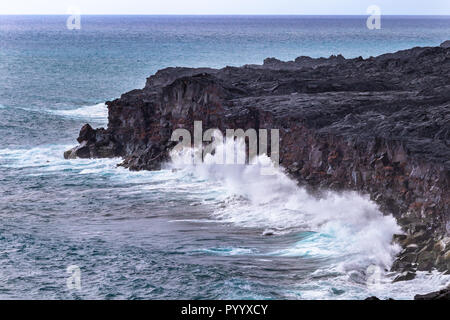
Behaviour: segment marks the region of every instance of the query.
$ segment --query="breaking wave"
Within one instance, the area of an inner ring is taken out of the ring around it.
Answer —
[[[88,106],[84,106],[76,109],[66,110],[50,110],[51,113],[58,115],[75,119],[86,120],[95,122],[101,124],[107,124],[108,114],[108,109],[105,103],[99,103],[99,104]]]
[[[242,146],[230,146],[233,142],[226,142],[214,156],[207,155],[203,163],[195,166],[192,162],[192,150],[189,149],[174,153],[169,168],[184,171],[211,183],[221,190],[221,204],[211,215],[213,219],[245,228],[258,228],[262,230],[262,235],[282,236],[288,234],[300,234],[301,239],[284,248],[270,252],[266,256],[301,258],[321,260],[322,266],[313,273],[306,283],[299,283],[298,290],[286,294],[294,298],[323,299],[358,299],[372,295],[389,298],[410,299],[416,294],[430,292],[447,283],[450,278],[437,272],[431,273],[419,272],[413,282],[391,283],[397,273],[388,271],[401,248],[392,241],[394,234],[402,232],[392,215],[383,215],[378,206],[366,196],[353,192],[338,193],[329,191],[324,193],[319,197],[313,196],[286,175],[282,168],[272,168],[273,175],[261,175],[262,168],[266,168],[271,159],[264,155],[259,157],[256,165],[222,165],[217,157],[227,150],[242,150]],[[330,287],[335,288],[346,288],[341,293],[339,289],[329,291]]]
[[[260,156],[257,165],[228,165],[218,164],[217,156],[224,154],[218,151],[214,156],[208,155],[204,163],[196,166],[191,163],[191,153],[185,150],[172,155],[171,167],[176,168],[183,168],[193,172],[197,176],[225,187],[222,206],[212,213],[219,220],[244,227],[265,229],[267,233],[282,233],[295,231],[312,232],[312,235],[303,239],[288,249],[273,252],[273,255],[294,256],[310,255],[315,256],[340,257],[338,265],[339,269],[344,271],[365,268],[372,264],[388,270],[400,248],[392,242],[393,234],[402,232],[393,217],[383,215],[376,204],[367,197],[353,192],[341,193],[327,192],[319,198],[308,193],[304,188],[300,187],[280,169],[273,168],[273,175],[261,175],[262,169],[269,162],[267,155]],[[226,144],[219,147],[225,150],[236,149]]]

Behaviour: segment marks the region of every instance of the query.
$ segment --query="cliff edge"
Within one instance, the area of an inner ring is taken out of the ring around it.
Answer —
[[[175,144],[169,140],[174,129],[183,128],[193,132],[194,121],[203,121],[203,129],[280,129],[280,165],[301,184],[317,189],[354,190],[370,195],[385,213],[394,214],[405,233],[394,237],[404,248],[392,268],[405,273],[403,280],[413,278],[415,270],[437,270],[450,272],[450,85],[450,47],[445,44],[437,47],[419,47],[369,58],[346,59],[340,55],[323,58],[300,57],[287,63],[273,58],[266,59],[263,65],[250,65],[217,69],[167,68],[148,78],[145,88],[123,94],[119,99],[108,102],[109,114],[108,128],[93,129],[89,124],[82,128],[78,141],[80,145],[65,153],[65,158],[86,158],[123,157],[122,165],[132,170],[156,170],[168,157],[168,152]]]

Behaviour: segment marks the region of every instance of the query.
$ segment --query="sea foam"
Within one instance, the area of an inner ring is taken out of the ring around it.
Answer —
[[[68,110],[48,110],[53,114],[71,118],[76,119],[92,121],[101,124],[107,124],[108,116],[108,109],[105,103],[100,103],[95,105],[85,106],[79,108]]]
[[[276,255],[292,256],[311,255],[341,256],[339,267],[343,270],[366,267],[373,264],[388,270],[400,248],[392,242],[393,235],[401,231],[394,218],[382,214],[377,205],[366,196],[351,192],[339,194],[334,192],[325,192],[320,198],[313,196],[286,175],[283,170],[274,168],[272,175],[262,175],[262,165],[267,162],[267,156],[263,155],[258,158],[258,165],[220,165],[215,158],[220,152],[213,156],[207,155],[203,164],[194,166],[190,162],[190,153],[186,150],[172,155],[172,168],[186,168],[205,180],[213,181],[219,186],[224,186],[223,205],[212,214],[217,219],[244,227],[273,229],[278,232],[297,230],[315,232],[314,236],[301,240],[290,248],[272,253]],[[242,150],[223,145],[217,149],[232,150]]]
[[[286,293],[289,296],[316,299],[352,299],[366,297],[373,295],[403,299],[411,299],[415,294],[430,292],[449,283],[450,277],[437,273],[419,273],[413,282],[391,283],[396,274],[388,271],[401,248],[392,241],[394,234],[401,233],[401,229],[392,215],[383,215],[378,206],[365,195],[354,192],[337,193],[329,191],[325,192],[319,197],[313,196],[286,175],[283,168],[273,168],[273,175],[261,175],[261,168],[267,165],[269,158],[265,155],[258,157],[258,165],[228,165],[216,164],[220,159],[215,158],[227,150],[242,150],[242,141],[238,147],[228,146],[237,142],[226,142],[214,156],[207,155],[202,164],[193,165],[192,160],[192,149],[187,149],[171,154],[172,159],[168,167],[203,180],[208,183],[207,191],[217,190],[219,202],[217,207],[211,214],[211,218],[221,222],[230,223],[240,227],[257,228],[264,230],[262,234],[282,235],[288,233],[300,233],[309,235],[285,248],[264,254],[275,257],[291,257],[321,259],[323,264],[311,277],[307,283],[299,283],[299,292]],[[333,292],[330,287],[343,288],[343,293]],[[374,276],[377,272],[374,286],[369,283]]]

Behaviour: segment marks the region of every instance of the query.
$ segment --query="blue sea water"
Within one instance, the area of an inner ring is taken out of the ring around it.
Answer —
[[[372,266],[387,269],[397,250],[389,241],[398,227],[391,217],[383,217],[374,204],[362,196],[353,194],[342,196],[332,194],[320,201],[309,196],[281,174],[264,185],[254,173],[244,168],[229,171],[222,168],[185,168],[155,172],[129,172],[116,166],[120,159],[96,160],[64,160],[62,155],[65,150],[75,145],[79,129],[87,122],[95,126],[107,126],[107,112],[104,103],[131,89],[144,87],[146,77],[167,66],[218,67],[260,63],[268,56],[290,61],[301,55],[317,57],[340,53],[347,57],[367,57],[417,46],[435,46],[450,38],[450,17],[382,17],[382,30],[367,30],[366,17],[346,16],[81,16],[81,30],[67,30],[65,16],[0,16],[0,298],[70,299],[360,299],[372,295],[407,299],[418,293],[433,291],[449,282],[449,278],[436,273],[422,274],[412,282],[391,284],[393,274],[385,273],[372,285],[370,271]],[[66,286],[67,268],[70,264],[81,268],[82,290],[71,290]]]

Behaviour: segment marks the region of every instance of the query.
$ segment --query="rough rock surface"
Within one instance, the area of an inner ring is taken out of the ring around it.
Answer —
[[[273,58],[266,59],[263,65],[252,65],[215,69],[167,68],[148,78],[145,88],[123,94],[121,98],[107,103],[109,110],[108,129],[94,129],[87,125],[82,128],[78,141],[81,145],[65,153],[65,158],[112,157],[123,157],[122,166],[135,170],[157,170],[175,144],[170,141],[172,132],[179,127],[193,132],[193,121],[203,121],[203,128],[280,129],[280,161],[285,170],[300,183],[317,189],[354,190],[368,194],[379,204],[384,213],[394,214],[405,233],[394,237],[404,248],[392,269],[408,273],[407,279],[412,277],[408,272],[436,269],[449,272],[450,268],[450,170],[450,48],[444,44],[437,47],[420,47],[369,58],[346,59],[341,56],[316,59],[302,56],[291,62],[283,62]]]
[[[417,295],[413,298],[416,300],[450,300],[450,286],[446,288],[439,291],[428,294],[422,295]]]

